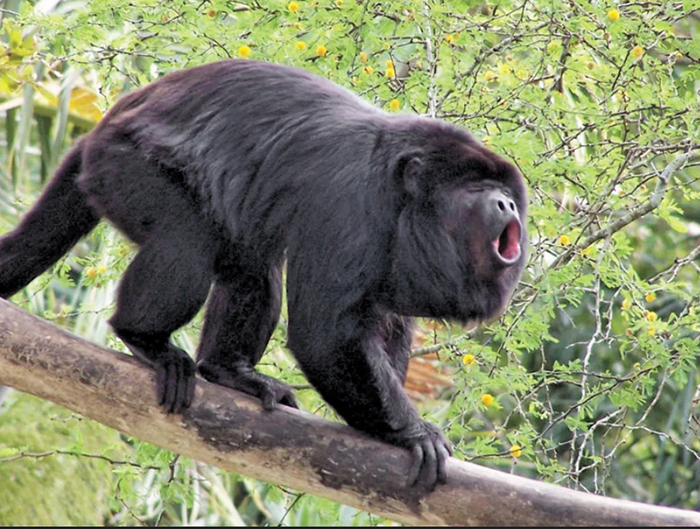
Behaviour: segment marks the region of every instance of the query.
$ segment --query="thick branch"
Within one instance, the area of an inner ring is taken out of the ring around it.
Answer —
[[[53,401],[123,432],[181,454],[235,472],[327,498],[409,524],[424,525],[490,525],[511,526],[536,525],[700,525],[700,514],[606,498],[574,491],[450,459],[448,468],[449,482],[421,499],[416,491],[402,486],[410,465],[409,452],[372,440],[348,427],[288,408],[263,413],[257,399],[198,380],[194,405],[183,415],[163,415],[156,404],[153,372],[126,355],[95,346],[0,300],[0,383]]]

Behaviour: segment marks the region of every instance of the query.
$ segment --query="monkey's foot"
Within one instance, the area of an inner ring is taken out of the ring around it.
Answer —
[[[126,338],[126,333],[118,334],[137,359],[153,367],[156,372],[156,392],[158,404],[163,406],[165,413],[179,413],[190,406],[194,398],[196,367],[191,357],[184,351],[167,342],[164,346],[157,342],[150,343],[146,340],[131,336]]]
[[[293,391],[289,386],[271,377],[259,373],[249,366],[239,366],[232,369],[200,363],[198,368],[201,375],[210,382],[232,388],[261,399],[263,408],[269,411],[275,409],[278,403],[295,408],[298,408]]]

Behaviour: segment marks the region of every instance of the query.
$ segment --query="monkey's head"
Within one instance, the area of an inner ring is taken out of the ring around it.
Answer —
[[[463,131],[439,122],[432,122],[432,132],[400,155],[394,169],[395,180],[402,198],[393,250],[391,282],[396,312],[408,315],[450,319],[463,322],[489,320],[503,311],[517,283],[527,258],[527,234],[526,230],[527,194],[522,176],[513,165],[480,144]]]

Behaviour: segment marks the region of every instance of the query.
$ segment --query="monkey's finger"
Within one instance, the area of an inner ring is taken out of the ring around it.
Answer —
[[[276,407],[276,397],[274,391],[269,389],[265,389],[262,393],[261,397],[263,409],[267,411],[273,411]]]
[[[430,440],[426,440],[425,445],[423,449],[424,453],[423,470],[425,478],[424,477],[424,482],[429,491],[434,490],[437,484],[438,478],[438,459],[436,447]]]
[[[194,400],[194,396],[196,383],[196,378],[193,372],[192,374],[188,375],[186,396],[184,404],[184,408],[189,408]]]
[[[173,413],[176,407],[178,390],[178,379],[177,370],[178,366],[170,362],[166,367],[165,388],[166,395],[164,404],[167,413]]]
[[[417,482],[420,475],[421,470],[423,466],[424,456],[424,452],[422,446],[416,442],[412,449],[412,453],[413,463],[408,475],[407,482],[408,486],[413,487]]]
[[[436,447],[438,463],[438,474],[437,478],[438,482],[443,484],[447,482],[447,461],[450,455],[449,447],[442,443],[438,443]]]
[[[156,392],[158,404],[162,406],[166,403],[166,370],[165,366],[158,364],[156,367]]]
[[[187,402],[189,389],[189,383],[191,378],[187,372],[187,363],[178,360],[174,369],[175,375],[175,379],[174,384],[176,388],[173,406],[173,413],[179,413],[187,406]]]

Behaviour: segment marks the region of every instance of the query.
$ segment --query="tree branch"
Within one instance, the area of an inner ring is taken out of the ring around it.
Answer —
[[[407,524],[422,525],[498,525],[502,526],[587,525],[700,525],[699,513],[628,502],[574,491],[451,459],[448,466],[449,482],[426,497],[403,485],[411,463],[409,452],[375,441],[348,427],[287,407],[264,413],[257,400],[198,379],[194,404],[184,415],[164,415],[156,404],[153,372],[129,356],[98,347],[0,300],[0,383],[52,401],[123,432],[175,452],[221,468],[330,499]]]
[[[625,214],[605,227],[591,234],[582,241],[571,246],[568,250],[557,257],[548,268],[554,269],[561,264],[568,262],[575,252],[587,248],[592,244],[613,234],[654,210],[660,205],[668,190],[673,176],[679,170],[688,162],[700,155],[700,151],[692,150],[675,157],[659,175],[656,187],[649,197],[648,201]]]

